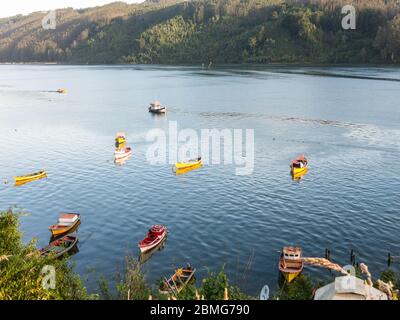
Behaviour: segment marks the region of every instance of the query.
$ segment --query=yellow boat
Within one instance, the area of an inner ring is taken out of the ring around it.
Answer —
[[[293,160],[290,166],[291,170],[291,173],[293,176],[303,174],[307,172],[308,171],[307,167],[308,165],[308,161],[304,155],[303,155]]]
[[[302,249],[297,247],[284,247],[282,251],[281,256],[279,262],[279,269],[285,278],[288,283],[290,283],[303,271],[304,263],[302,257]]]
[[[187,162],[177,162],[175,165],[176,169],[180,170],[188,168],[191,168],[197,166],[202,165],[202,160],[200,156],[199,158],[191,160],[190,160]]]
[[[191,171],[199,168],[203,166],[202,165],[201,163],[190,167],[180,169],[176,169],[175,172],[176,175],[179,175],[184,174]]]
[[[29,175],[18,176],[14,177],[16,183],[28,182],[28,181],[40,179],[46,177],[47,177],[47,175],[46,171],[42,170],[35,173],[27,174]]]
[[[53,237],[57,237],[61,235],[65,235],[73,232],[77,229],[81,222],[80,218],[80,214],[70,213],[64,213],[60,215],[59,220],[57,223],[49,227],[50,232],[52,233]]]

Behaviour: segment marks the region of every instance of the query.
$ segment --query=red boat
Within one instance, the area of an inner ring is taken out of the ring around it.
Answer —
[[[149,230],[147,236],[141,241],[140,241],[138,245],[142,253],[150,250],[155,247],[159,244],[166,238],[168,231],[166,227],[161,225],[155,225],[150,229]]]

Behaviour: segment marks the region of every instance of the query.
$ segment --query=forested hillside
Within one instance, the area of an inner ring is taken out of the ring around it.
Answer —
[[[266,63],[308,62],[319,63],[400,63],[400,6],[397,0],[260,0],[195,0],[191,1],[169,0],[148,0],[143,3],[129,5],[120,1],[105,6],[79,10],[70,8],[57,10],[57,26],[55,30],[43,30],[41,22],[46,13],[41,12],[0,19],[0,62],[49,62],[72,63],[166,63],[171,64],[186,63]],[[341,8],[347,4],[353,4],[357,10],[357,30],[343,30]]]

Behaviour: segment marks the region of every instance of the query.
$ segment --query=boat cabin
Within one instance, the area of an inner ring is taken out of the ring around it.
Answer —
[[[308,161],[305,156],[301,156],[292,161],[292,165],[291,163],[292,168],[302,168],[307,166],[308,162]]]
[[[302,252],[301,248],[295,247],[284,247],[281,256],[280,267],[281,265],[281,271],[286,271],[290,272],[291,270],[295,271],[296,270],[301,270],[303,267]]]
[[[150,104],[150,108],[153,109],[161,109],[162,107],[159,101],[155,100],[157,101],[155,101],[151,103]]]
[[[284,247],[283,250],[283,258],[286,260],[300,260],[302,257],[302,249],[297,247]]]

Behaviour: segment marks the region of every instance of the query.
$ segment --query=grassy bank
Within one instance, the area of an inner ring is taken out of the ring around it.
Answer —
[[[151,286],[142,271],[140,263],[135,258],[127,257],[125,263],[125,269],[123,273],[116,276],[113,283],[109,283],[103,278],[99,283],[98,293],[88,294],[79,275],[74,272],[73,266],[66,257],[62,259],[55,259],[51,257],[41,257],[37,252],[35,239],[26,244],[22,243],[22,235],[19,224],[19,218],[24,214],[12,209],[0,213],[0,300],[78,300],[95,299],[118,300],[176,299],[181,300],[240,300],[259,299],[242,292],[240,288],[231,284],[223,268],[218,272],[210,272],[199,284],[191,283],[176,297],[160,294],[159,289],[159,282]],[[282,283],[271,299],[290,300],[311,300],[316,289],[320,287],[325,283],[316,283],[310,276],[300,275],[292,284]],[[391,270],[387,270],[382,273],[380,280],[394,285],[394,291],[400,288],[400,279],[396,273]],[[46,281],[45,266],[53,266],[56,272],[56,281],[54,289],[46,289],[43,285]],[[374,286],[378,288],[378,283],[374,281]],[[357,276],[362,277],[358,269]]]
[[[83,285],[79,276],[74,272],[72,267],[67,258],[63,259],[56,259],[49,257],[43,258],[37,252],[35,240],[31,240],[28,244],[23,244],[22,239],[22,234],[19,228],[19,218],[22,213],[11,210],[12,209],[0,213],[0,299],[13,300],[45,300],[49,299],[60,300],[74,300],[87,299],[88,295]],[[42,283],[46,278],[45,266],[54,266],[56,273],[56,284],[55,289],[51,290],[45,289]]]

